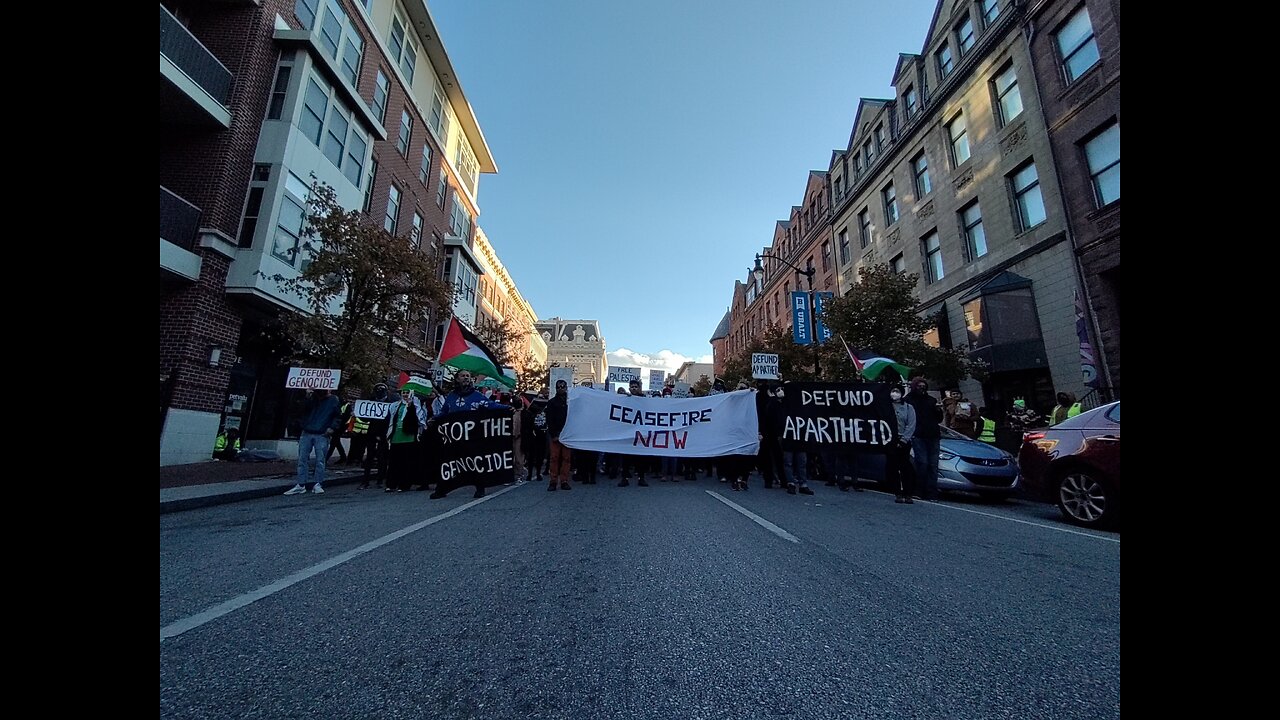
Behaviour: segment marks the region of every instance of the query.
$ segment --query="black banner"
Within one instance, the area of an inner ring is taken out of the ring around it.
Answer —
[[[429,481],[438,487],[432,497],[443,495],[463,486],[490,487],[510,483],[514,480],[513,461],[512,411],[503,409],[484,409],[450,413],[433,419],[424,439],[429,445],[427,457],[431,459],[428,467]]]
[[[892,441],[896,420],[886,383],[840,383],[790,382],[783,386],[783,415],[780,430],[782,446],[788,450],[836,450],[884,453]]]

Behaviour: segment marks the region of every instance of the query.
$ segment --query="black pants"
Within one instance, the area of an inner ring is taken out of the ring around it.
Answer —
[[[890,487],[900,496],[910,497],[915,494],[916,477],[910,456],[910,446],[895,441],[890,447],[886,457],[886,480]]]
[[[525,444],[527,475],[529,479],[536,477],[540,479],[545,471],[544,464],[548,459],[548,437],[544,434],[533,434],[525,438]]]
[[[363,465],[363,482],[367,485],[372,472],[372,468],[376,466],[380,483],[386,478],[388,461],[388,443],[384,433],[372,434],[366,434],[368,439],[366,444]]]
[[[782,465],[781,447],[778,438],[766,435],[760,442],[759,451],[756,457],[756,464],[766,486],[771,486],[776,482],[782,485],[786,484],[785,480],[786,475]]]

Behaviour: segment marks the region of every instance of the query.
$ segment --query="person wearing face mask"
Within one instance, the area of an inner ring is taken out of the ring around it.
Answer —
[[[912,497],[915,491],[915,479],[910,456],[912,443],[916,430],[916,417],[914,408],[904,400],[903,388],[899,385],[890,386],[889,393],[895,416],[894,434],[886,456],[886,481],[897,493],[895,502],[900,503],[913,504]]]
[[[938,495],[937,487],[942,415],[936,400],[928,392],[927,382],[922,378],[918,377],[911,380],[909,392],[903,401],[912,406],[916,415],[916,431],[912,442],[913,460],[920,497],[931,500],[937,499]]]

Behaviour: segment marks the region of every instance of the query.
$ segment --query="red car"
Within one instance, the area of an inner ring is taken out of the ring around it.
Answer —
[[[1120,514],[1120,402],[1116,401],[1078,415],[1047,429],[1025,433],[1019,456],[1019,465],[1025,487],[1055,500],[1064,517],[1070,522],[1087,527],[1112,527],[1118,525]]]

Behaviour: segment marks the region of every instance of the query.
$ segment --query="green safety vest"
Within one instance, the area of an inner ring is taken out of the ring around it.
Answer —
[[[995,421],[989,419],[983,418],[982,423],[982,429],[978,439],[983,442],[994,444],[996,442],[995,431],[996,424]]]
[[[1073,417],[1080,414],[1082,411],[1081,403],[1076,402],[1068,409],[1067,414],[1067,418]]]
[[[225,434],[220,434],[216,437],[214,451],[219,452],[225,450],[227,443],[227,438]],[[241,443],[239,438],[237,438],[234,443],[233,448],[238,451],[241,449]]]

